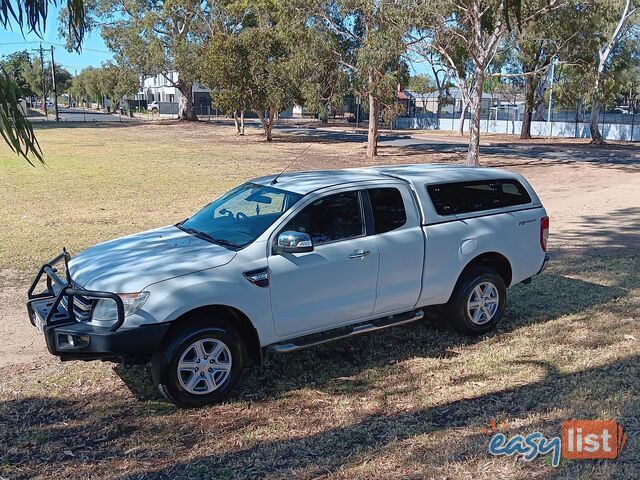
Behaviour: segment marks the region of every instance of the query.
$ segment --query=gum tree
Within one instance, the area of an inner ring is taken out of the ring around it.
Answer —
[[[219,33],[211,37],[204,48],[200,68],[200,74],[204,84],[212,89],[214,102],[220,102],[221,108],[239,117],[246,109],[256,113],[261,121],[267,141],[272,141],[272,132],[279,113],[293,106],[300,98],[297,79],[294,74],[292,46],[296,40],[288,30],[280,23],[279,10],[276,5],[256,4],[246,10],[243,21],[234,32]],[[243,134],[242,118],[237,126],[237,134]]]
[[[356,92],[362,94],[368,99],[369,123],[366,156],[372,157],[377,155],[378,139],[378,121],[383,107],[395,105],[397,85],[405,85],[408,80],[408,70],[405,56],[409,45],[417,42],[412,34],[430,6],[430,2],[415,0],[335,0],[331,1],[316,0],[301,2],[301,9],[306,9],[309,16],[309,23],[335,36],[338,48],[333,49],[338,61],[348,72],[351,78]]]
[[[564,3],[536,21],[531,21],[521,25],[515,36],[514,48],[516,61],[524,82],[525,94],[524,111],[520,139],[531,139],[531,124],[534,112],[539,109],[544,99],[549,68],[555,59],[563,63],[579,62],[581,53],[588,44],[593,27],[590,22],[588,11],[580,1],[573,0]],[[526,15],[544,8],[547,0],[533,0],[522,4]]]
[[[197,79],[199,55],[204,41],[213,31],[212,21],[214,4],[204,0],[175,0],[160,2],[148,0],[92,0],[87,9],[87,29],[99,31],[109,49],[113,51],[118,64],[127,65],[132,69],[146,75],[162,75],[168,84],[178,89],[180,93],[178,119],[183,120],[197,120],[193,107],[192,88]],[[66,11],[61,11],[62,26],[66,23],[68,16]],[[178,72],[177,79],[170,72]]]
[[[250,81],[248,56],[237,36],[227,32],[220,32],[211,37],[204,49],[200,64],[201,71],[200,76],[204,85],[211,89],[212,105],[233,116],[237,135],[244,135],[244,120],[245,112],[249,109]]]
[[[320,113],[326,112],[331,103],[340,100],[345,89],[346,77],[333,52],[337,47],[326,33],[305,23],[305,16],[285,3],[263,0],[248,3],[242,1],[230,3],[217,12],[220,19],[217,32],[207,40],[200,62],[200,78],[212,90],[213,104],[234,116],[237,134],[244,134],[243,114],[247,109],[255,112],[261,120],[267,141],[272,141],[272,130],[279,113],[299,103]]]
[[[636,0],[602,0],[596,3],[594,11],[600,21],[599,29],[595,31],[598,41],[597,50],[592,69],[593,85],[591,91],[590,134],[592,139],[591,143],[599,145],[603,144],[604,140],[598,126],[598,119],[605,96],[605,82],[612,69],[613,60],[617,52],[620,42],[633,31],[634,26],[632,22],[640,7]]]

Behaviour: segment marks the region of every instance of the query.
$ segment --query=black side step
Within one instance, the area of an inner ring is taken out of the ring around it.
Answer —
[[[358,324],[334,329],[316,334],[307,335],[267,346],[266,349],[269,352],[283,353],[295,351],[339,339],[353,336],[372,331],[413,322],[422,319],[425,314],[421,309],[408,312],[384,317]]]

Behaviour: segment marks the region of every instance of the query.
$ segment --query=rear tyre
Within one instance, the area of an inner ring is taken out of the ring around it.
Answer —
[[[244,369],[245,349],[240,337],[230,325],[222,321],[194,319],[169,332],[163,345],[152,355],[152,376],[156,387],[165,398],[179,406],[188,408],[202,406],[219,402],[228,397],[240,380]]]
[[[489,269],[478,268],[470,271],[460,278],[450,300],[447,305],[447,317],[454,329],[465,335],[481,335],[495,328],[502,317],[506,304],[506,287],[501,276]]]

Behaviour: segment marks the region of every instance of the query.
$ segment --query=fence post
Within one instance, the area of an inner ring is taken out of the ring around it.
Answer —
[[[454,104],[452,120],[452,126],[451,130],[454,131],[455,131],[455,126],[454,121],[457,116],[456,109],[456,104],[454,99]],[[461,109],[462,107],[462,101],[461,103]]]
[[[505,134],[508,134],[509,112],[509,108],[510,106],[508,103],[507,105],[505,119]]]

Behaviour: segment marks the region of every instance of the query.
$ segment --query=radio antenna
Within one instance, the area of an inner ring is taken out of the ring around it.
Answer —
[[[274,185],[277,183],[277,179],[290,168],[293,163],[297,160],[310,148],[311,144],[310,144],[299,154],[281,171],[270,183],[270,185]]]

